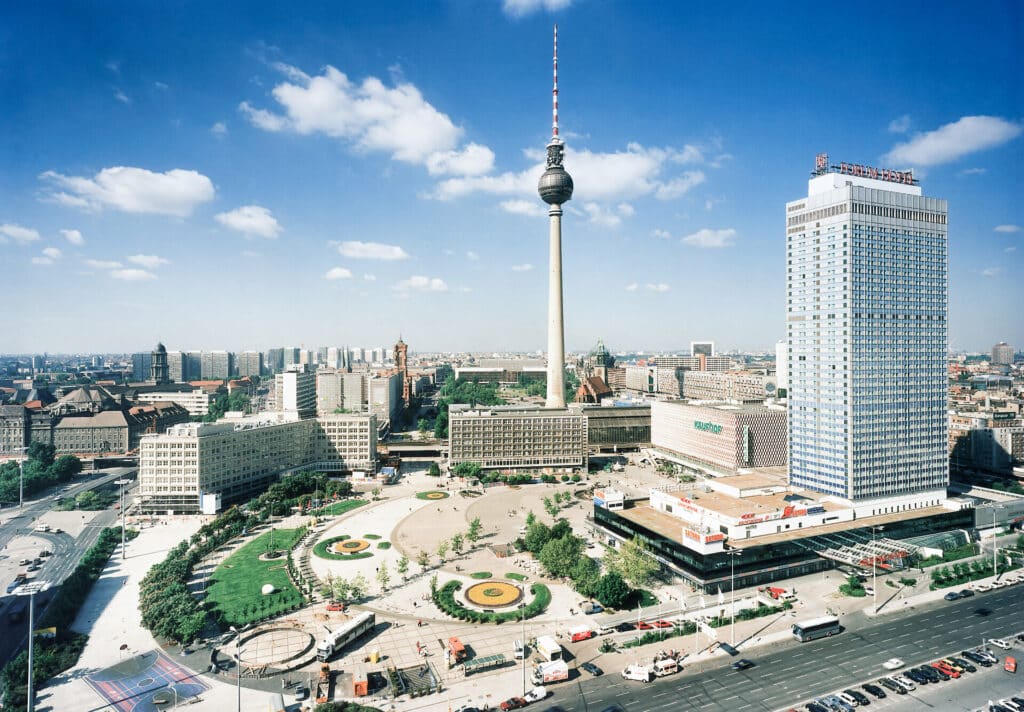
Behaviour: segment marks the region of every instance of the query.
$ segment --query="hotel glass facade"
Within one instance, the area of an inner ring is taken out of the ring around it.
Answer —
[[[787,204],[787,332],[789,348],[789,428],[791,484],[854,501],[942,490],[948,482],[946,418],[947,201],[923,196],[917,185],[824,171],[809,181],[808,196]]]

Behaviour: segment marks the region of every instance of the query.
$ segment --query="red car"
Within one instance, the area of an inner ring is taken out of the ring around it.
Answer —
[[[932,667],[941,671],[950,677],[956,679],[961,676],[960,672],[940,661],[931,663],[931,667]]]
[[[505,711],[518,709],[527,706],[527,701],[521,697],[514,697],[502,702],[500,705],[501,710]]]
[[[655,627],[645,621],[642,621],[637,624],[636,628],[639,630],[653,630]]]
[[[671,628],[673,624],[665,620],[660,619],[652,623],[655,628]]]
[[[337,602],[332,602],[327,604],[326,609],[328,611],[343,612],[347,606],[345,604]]]

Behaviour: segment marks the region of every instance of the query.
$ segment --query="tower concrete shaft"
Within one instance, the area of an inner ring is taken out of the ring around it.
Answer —
[[[565,408],[564,370],[564,332],[563,309],[561,237],[561,221],[562,211],[560,205],[551,205],[548,212],[549,218],[549,288],[547,354],[547,381],[546,408]]]

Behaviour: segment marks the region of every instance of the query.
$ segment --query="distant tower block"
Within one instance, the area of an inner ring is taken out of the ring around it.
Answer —
[[[549,205],[549,289],[547,353],[548,363],[546,408],[565,408],[564,371],[564,332],[561,255],[561,205],[571,199],[573,191],[573,180],[563,166],[564,145],[558,134],[557,25],[554,30],[554,51],[553,114],[552,137],[547,146],[546,169],[539,182],[538,189],[541,199]]]
[[[408,371],[408,345],[404,342],[401,337],[395,345],[393,351],[393,359],[395,364],[394,371],[402,376],[403,399],[406,406],[409,405],[411,397],[411,378]]]
[[[168,357],[166,349],[162,343],[158,343],[152,354],[151,376],[151,380],[158,385],[162,385],[170,383]]]

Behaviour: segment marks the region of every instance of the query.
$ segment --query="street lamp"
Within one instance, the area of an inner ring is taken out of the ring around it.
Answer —
[[[24,456],[19,462],[19,510],[23,509],[24,495],[24,462],[26,458]],[[22,447],[20,448],[12,448],[11,451],[15,453],[25,453],[30,448],[26,447]]]
[[[115,481],[115,484],[120,485],[120,499],[121,521],[121,537],[122,559],[123,561],[126,557],[125,524],[124,488],[124,485],[129,484],[132,480],[123,478]]]
[[[28,655],[27,702],[27,712],[33,712],[34,706],[33,672],[34,614],[34,596],[50,587],[50,582],[32,582],[18,587],[13,591],[14,595],[22,596],[29,595],[29,622]]]
[[[871,560],[872,568],[872,587],[873,609],[873,615],[877,615],[877,558],[875,536],[877,530],[883,529],[883,525],[871,525],[872,537],[872,556]]]
[[[520,589],[523,594],[523,601],[519,606],[521,613],[522,626],[521,631],[521,640],[523,647],[522,682],[523,680],[523,695],[526,696],[526,655],[525,648],[526,644],[525,627],[525,610],[526,606],[525,601],[525,586],[521,586]]]
[[[726,552],[730,556],[731,572],[730,597],[731,613],[731,645],[735,647],[735,556],[742,555],[742,551],[738,549],[731,549]]]
[[[241,663],[240,648],[241,632],[233,626],[231,626],[230,630],[236,633],[236,679],[237,701],[237,712],[241,712],[241,699],[240,676]]]

